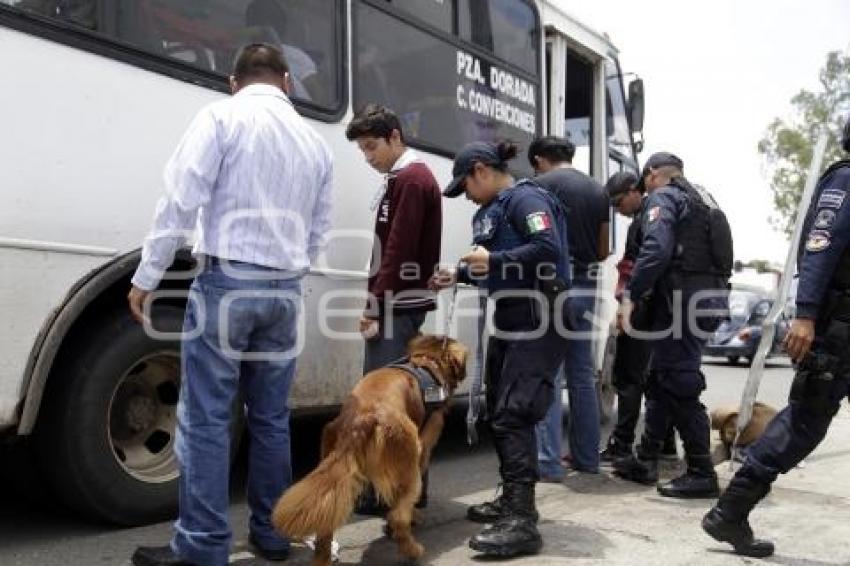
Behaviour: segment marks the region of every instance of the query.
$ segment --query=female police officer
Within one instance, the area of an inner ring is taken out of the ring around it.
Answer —
[[[535,426],[544,416],[553,399],[555,374],[563,358],[564,344],[551,313],[557,295],[567,287],[569,261],[567,247],[565,218],[557,203],[541,188],[527,180],[516,182],[508,172],[506,163],[517,154],[516,146],[507,142],[497,144],[477,142],[462,147],[454,162],[453,179],[443,194],[451,199],[465,192],[468,199],[481,206],[473,218],[473,240],[476,247],[460,260],[466,264],[456,273],[442,271],[432,279],[432,288],[444,288],[458,281],[480,285],[485,288],[494,304],[494,335],[489,339],[486,364],[487,403],[503,484],[502,495],[494,501],[472,506],[468,511],[468,519],[483,523],[493,523],[470,540],[470,548],[489,555],[502,556],[537,553],[543,544],[536,526],[538,516],[534,501],[534,488],[538,478]]]

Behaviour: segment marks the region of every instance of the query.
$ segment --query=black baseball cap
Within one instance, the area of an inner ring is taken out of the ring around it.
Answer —
[[[442,194],[449,198],[454,198],[465,192],[465,178],[472,170],[476,162],[478,162],[488,165],[498,165],[502,162],[498,154],[497,145],[492,143],[484,142],[471,142],[462,147],[455,157],[452,173],[453,179],[445,189]]]
[[[613,174],[608,180],[605,186],[609,199],[613,199],[619,195],[627,192],[630,190],[635,188],[638,182],[638,178],[636,174],[628,171],[623,171]]]
[[[644,166],[637,187],[641,191],[645,191],[645,178],[649,173],[651,169],[656,169],[661,167],[670,166],[676,167],[680,170],[684,170],[684,165],[682,160],[674,154],[667,152],[656,152],[649,157]]]

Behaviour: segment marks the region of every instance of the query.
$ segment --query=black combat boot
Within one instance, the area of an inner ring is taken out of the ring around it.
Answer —
[[[762,558],[770,556],[774,553],[774,544],[769,541],[756,539],[748,521],[748,515],[759,501],[765,497],[770,490],[770,485],[763,483],[737,473],[716,504],[704,517],[702,521],[702,527],[704,531],[716,540],[731,544],[737,554],[751,557]]]
[[[720,495],[718,480],[710,456],[706,455],[691,456],[687,454],[687,471],[681,476],[658,486],[658,491],[662,496],[678,498],[713,498]]]
[[[613,473],[618,476],[626,480],[647,485],[652,485],[657,483],[658,479],[658,455],[657,451],[650,451],[643,448],[643,443],[638,448],[635,454],[630,454],[624,458],[617,459],[613,463]]]
[[[490,524],[494,523],[508,513],[505,501],[505,496],[504,491],[492,501],[488,501],[483,503],[470,506],[467,510],[467,519],[474,522],[484,524]],[[539,516],[535,509],[534,514],[535,523],[538,520]]]
[[[505,510],[505,515],[470,539],[469,546],[474,550],[488,556],[509,557],[525,554],[537,554],[543,546],[542,538],[536,526],[538,514],[535,507],[535,483],[505,482],[500,504]]]
[[[632,454],[630,446],[625,446],[612,435],[609,439],[604,450],[600,451],[600,462],[610,464],[617,460],[629,457]]]

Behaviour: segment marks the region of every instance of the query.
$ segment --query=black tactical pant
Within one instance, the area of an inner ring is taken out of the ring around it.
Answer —
[[[700,401],[701,392],[705,389],[705,378],[700,370],[701,354],[703,340],[684,324],[678,337],[671,335],[654,342],[652,363],[647,383],[646,398],[645,430],[640,449],[647,456],[653,457],[659,454],[671,424],[678,430],[687,456],[707,456],[710,452],[710,424],[705,406]]]
[[[622,332],[617,338],[617,347],[614,365],[614,373],[613,382],[617,392],[617,422],[612,435],[619,446],[631,448],[635,438],[635,430],[641,413],[641,403],[646,385],[646,376],[651,353],[651,342],[638,340]]]
[[[789,404],[773,418],[761,437],[747,449],[745,463],[738,473],[765,483],[772,483],[779,473],[785,473],[793,468],[816,448],[823,439],[833,418],[839,409],[840,403],[850,392],[850,355],[847,351],[850,344],[850,323],[833,321],[820,326],[811,351],[798,366],[789,397]]]
[[[486,363],[486,397],[490,424],[499,461],[501,478],[504,482],[533,483],[539,479],[535,425],[544,417],[554,398],[554,379],[558,368],[563,360],[564,340],[553,331],[549,331],[540,338],[507,340],[494,337],[489,339]]]

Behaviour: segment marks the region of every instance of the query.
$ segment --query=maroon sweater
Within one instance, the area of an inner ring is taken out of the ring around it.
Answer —
[[[435,309],[433,294],[427,290],[427,283],[439,261],[441,241],[442,210],[440,189],[430,170],[424,163],[415,162],[392,174],[388,182],[388,188],[379,206],[375,224],[376,248],[380,242],[380,257],[374,249],[372,261],[381,263],[378,269],[372,268],[373,275],[368,279],[368,292],[375,296],[382,314],[388,307],[394,312],[426,311]],[[406,291],[403,296],[395,296]]]

